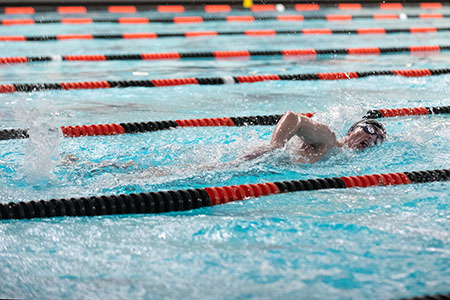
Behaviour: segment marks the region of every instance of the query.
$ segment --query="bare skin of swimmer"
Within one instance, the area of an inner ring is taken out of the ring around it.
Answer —
[[[357,128],[349,133],[341,139],[336,139],[336,133],[327,125],[323,123],[315,121],[298,113],[287,111],[277,124],[273,132],[270,144],[262,147],[240,158],[243,160],[250,160],[258,157],[279,148],[283,148],[289,140],[295,137],[300,138],[302,142],[299,147],[296,147],[292,160],[298,163],[315,163],[325,156],[329,151],[335,147],[342,147],[346,146],[353,149],[362,150],[375,143],[377,136],[368,134],[361,128]]]

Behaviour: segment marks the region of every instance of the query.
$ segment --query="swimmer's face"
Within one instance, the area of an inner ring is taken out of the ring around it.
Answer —
[[[376,136],[370,135],[364,132],[362,128],[358,128],[348,134],[347,133],[346,141],[346,145],[350,148],[359,150],[363,150],[370,146],[374,145],[376,141]]]
[[[367,125],[358,126],[347,134],[345,140],[345,144],[350,148],[358,150],[363,150],[367,148],[376,144],[381,143],[382,139],[379,134],[381,134],[375,126]]]

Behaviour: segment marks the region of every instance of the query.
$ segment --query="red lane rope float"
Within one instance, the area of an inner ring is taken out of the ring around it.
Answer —
[[[249,22],[268,21],[291,22],[300,22],[314,20],[314,21],[321,20],[331,22],[339,22],[356,20],[360,19],[369,20],[378,20],[421,19],[439,19],[450,18],[450,14],[434,13],[404,14],[406,13],[396,14],[389,14],[354,15],[346,14],[331,14],[310,16],[296,15],[262,16],[255,16],[251,15],[243,16],[242,15],[236,16],[177,16],[168,18],[136,17],[100,18],[61,18],[57,19],[27,18],[10,18],[0,20],[0,25],[6,26],[19,25],[54,24],[56,23],[73,24],[112,23],[130,25],[136,24],[163,23],[192,23],[215,22]]]
[[[291,35],[322,35],[343,34],[348,35],[355,34],[359,35],[374,34],[396,34],[400,33],[417,34],[444,32],[450,31],[450,27],[410,27],[406,28],[370,28],[348,29],[327,29],[329,28],[290,30],[276,30],[272,29],[256,30],[232,31],[195,31],[162,33],[146,32],[115,34],[62,34],[54,36],[25,36],[21,35],[11,36],[0,36],[0,42],[35,41],[56,41],[76,39],[145,39],[168,38],[189,38],[203,36],[226,36],[235,35],[258,36]]]
[[[103,12],[115,14],[132,14],[144,11],[153,11],[161,13],[183,13],[187,11],[196,10],[204,11],[208,13],[227,13],[233,10],[240,11],[245,10],[253,12],[294,10],[299,11],[317,11],[321,9],[334,8],[339,10],[350,11],[361,10],[365,8],[378,8],[384,10],[401,10],[406,7],[419,8],[423,10],[436,10],[444,8],[443,3],[439,2],[421,2],[389,3],[340,3],[333,1],[329,3],[317,4],[294,3],[288,2],[275,5],[271,4],[260,5],[256,4],[248,9],[244,8],[241,4],[220,4],[174,5],[143,4],[141,5],[124,5],[120,6],[116,5],[102,6],[81,5],[71,6],[51,6],[47,5],[43,6],[38,5],[34,6],[10,6],[0,5],[0,12],[7,15],[28,14],[33,14],[41,12],[56,12],[60,14],[84,14],[90,12]]]
[[[364,47],[352,48],[330,49],[293,49],[256,51],[248,50],[216,51],[206,52],[181,52],[159,53],[123,54],[113,54],[109,55],[103,54],[79,55],[68,55],[64,56],[58,55],[30,57],[0,57],[0,64],[26,63],[52,61],[101,61],[124,60],[170,60],[193,59],[216,59],[233,58],[252,57],[283,56],[284,58],[301,59],[315,59],[317,55],[376,55],[407,52],[412,55],[418,54],[433,53],[450,50],[450,45],[418,45],[420,46],[398,47],[388,47],[384,48],[378,47]]]
[[[423,115],[447,113],[450,113],[450,107],[444,107],[428,107],[406,108],[389,109],[371,110],[366,114],[366,118],[380,118],[393,117],[402,116]]]
[[[362,188],[384,186],[413,184],[446,181],[450,181],[450,169],[432,170],[349,176],[272,182],[192,189],[113,195],[105,195],[79,198],[42,200],[38,201],[0,203],[0,220],[46,218],[68,216],[91,216],[125,214],[144,214],[191,210],[193,209],[217,205],[259,197],[284,193],[329,189]]]
[[[56,9],[59,14],[83,14],[87,13],[87,8],[82,6],[60,6],[56,8]]]
[[[273,74],[265,75],[239,76],[212,77],[206,78],[184,78],[164,79],[121,81],[104,81],[82,82],[58,83],[26,83],[0,84],[0,93],[30,92],[34,92],[46,90],[64,90],[87,89],[121,88],[134,87],[160,87],[190,85],[218,85],[233,84],[252,83],[266,81],[299,81],[322,80],[343,80],[354,79],[373,76],[394,76],[413,77],[434,76],[448,74],[450,73],[450,69],[408,69],[404,70],[365,71],[361,72],[343,72],[321,73],[291,74],[283,74],[277,75]]]
[[[64,137],[100,136],[149,132],[176,128],[181,127],[198,127],[221,126],[244,126],[267,125],[275,125],[281,117],[281,115],[264,115],[262,116],[232,117],[192,119],[178,120],[158,121],[112,124],[101,124],[68,126],[61,126],[60,129]],[[363,118],[372,118],[370,119],[403,116],[427,115],[442,114],[450,114],[450,106],[442,106],[438,107],[428,107],[406,108],[369,110]],[[0,131],[0,140],[29,138],[28,129],[4,129]],[[311,118],[315,113],[303,113],[302,115]]]

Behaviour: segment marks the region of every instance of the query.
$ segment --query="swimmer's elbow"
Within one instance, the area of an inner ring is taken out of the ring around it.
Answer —
[[[338,146],[338,141],[336,135],[334,131],[331,131],[329,136],[327,148],[331,148],[330,149],[335,147]]]
[[[274,140],[270,142],[270,146],[274,149],[278,149],[283,148],[286,142],[282,141]]]

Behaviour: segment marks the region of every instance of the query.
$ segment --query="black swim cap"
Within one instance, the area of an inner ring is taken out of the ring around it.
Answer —
[[[350,133],[358,127],[361,126],[367,125],[371,125],[379,129],[379,133],[378,135],[381,139],[381,141],[384,141],[386,138],[386,130],[384,126],[381,122],[378,121],[373,119],[362,119],[351,126],[347,133],[348,134]]]

